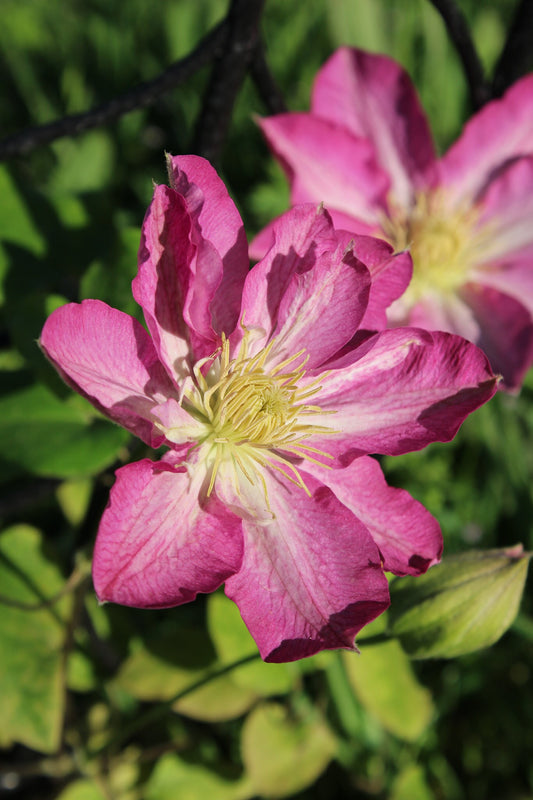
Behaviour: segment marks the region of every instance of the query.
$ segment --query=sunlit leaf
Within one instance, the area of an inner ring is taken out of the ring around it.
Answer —
[[[306,717],[294,718],[281,704],[265,703],[255,708],[247,717],[242,729],[242,758],[256,794],[266,797],[287,797],[310,786],[326,768],[336,750],[336,740],[317,710],[312,709]]]
[[[230,663],[240,658],[257,652],[257,646],[248,631],[235,604],[219,591],[208,598],[208,614],[207,618],[208,628],[216,650],[222,663]],[[269,664],[258,659],[252,663],[236,670],[232,678],[237,686],[253,691],[256,695],[265,697],[270,695],[286,693],[291,690],[300,672],[298,664]]]
[[[375,717],[389,731],[398,737],[407,741],[416,741],[428,726],[434,714],[434,709],[430,693],[418,681],[408,658],[396,641],[365,645],[365,637],[357,639],[362,653],[343,653],[343,659],[349,680],[359,700],[366,710]],[[384,621],[380,619],[365,629],[365,635],[381,630]]]
[[[230,780],[200,764],[190,763],[173,754],[166,754],[158,762],[145,788],[145,800],[221,800],[245,800],[255,795],[246,776],[240,779]]]
[[[67,478],[88,476],[97,473],[114,461],[120,449],[130,437],[126,431],[102,419],[91,419],[95,412],[87,405],[87,412],[82,411],[79,402],[62,402],[43,386],[35,385],[0,397],[0,477],[9,477],[25,472],[42,476]]]
[[[50,598],[62,588],[64,580],[56,564],[50,560],[42,542],[40,532],[28,526],[19,525],[6,530],[0,537],[0,591],[2,598],[0,605],[0,706],[2,710],[2,723],[0,727],[0,744],[7,747],[13,742],[20,742],[32,748],[46,752],[53,752],[59,744],[64,707],[64,660],[62,650],[66,634],[66,622],[71,600],[67,596],[53,605],[39,610],[24,610],[8,603],[41,604],[44,598]]]
[[[167,701],[188,688],[221,665],[217,660],[210,641],[204,631],[183,628],[177,637],[175,633],[151,637],[145,642],[138,640],[134,651],[124,663],[114,683],[141,700]],[[194,718],[209,721],[219,721],[238,717],[248,709],[258,696],[255,692],[237,685],[234,681],[234,677],[231,673],[211,680],[203,687],[196,690],[174,704],[173,708],[181,713]]]

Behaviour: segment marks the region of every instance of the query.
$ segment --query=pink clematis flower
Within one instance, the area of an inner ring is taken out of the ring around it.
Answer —
[[[438,522],[405,491],[387,486],[379,466],[367,453],[404,453],[453,436],[466,415],[494,394],[496,381],[481,350],[458,337],[411,328],[356,335],[367,310],[376,319],[391,293],[377,290],[369,301],[371,274],[359,256],[364,253],[376,274],[394,258],[385,243],[358,236],[349,248],[324,209],[308,205],[293,209],[276,230],[276,241],[263,260],[249,272],[246,240],[239,214],[211,165],[196,156],[168,157],[172,188],[157,186],[144,223],[134,295],[143,310],[149,333],[133,318],[96,300],[62,306],[47,319],[39,344],[65,380],[104,413],[154,447],[170,448],[158,462],[147,459],[120,468],[99,528],[94,554],[93,579],[99,600],[146,608],[170,607],[193,600],[198,592],[211,592],[225,582],[226,594],[236,602],[264,660],[291,661],[327,648],[353,648],[355,634],[389,605],[385,569],[403,575],[423,572],[440,557],[442,543]]]
[[[517,391],[533,359],[533,74],[517,82],[502,99],[489,103],[468,122],[461,137],[441,159],[437,160],[428,124],[408,74],[390,58],[341,47],[316,75],[310,113],[290,113],[263,119],[260,124],[270,146],[285,168],[291,183],[293,203],[324,201],[337,228],[384,237],[397,251],[409,246],[414,262],[414,276],[406,292],[388,310],[389,325],[413,325],[460,334],[485,349],[494,370],[503,375],[503,388]],[[252,253],[261,254],[272,238],[268,227],[253,244]]]

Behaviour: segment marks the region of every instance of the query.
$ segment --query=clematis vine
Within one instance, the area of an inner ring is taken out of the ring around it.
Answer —
[[[290,177],[293,203],[324,201],[338,228],[382,237],[398,251],[409,246],[414,262],[413,278],[404,294],[388,309],[388,325],[412,325],[459,334],[483,347],[495,371],[503,375],[502,388],[517,390],[533,360],[533,74],[518,81],[501,99],[491,102],[470,119],[459,139],[440,160],[436,156],[429,127],[408,74],[390,58],[342,47],[326,63],[315,78],[310,113],[289,113],[263,119],[260,124],[269,144]],[[254,254],[262,254],[272,239],[268,227],[253,244]]]
[[[465,416],[492,396],[497,382],[482,351],[459,337],[411,328],[358,333],[363,319],[378,320],[396,292],[384,286],[382,277],[397,260],[400,273],[411,271],[407,255],[392,256],[392,247],[364,236],[347,243],[323,208],[305,204],[292,210],[276,229],[275,241],[262,261],[250,271],[242,221],[220,178],[207,162],[195,156],[169,157],[170,186],[157,186],[145,219],[133,292],[144,313],[148,331],[135,319],[95,299],[61,306],[48,318],[39,341],[44,352],[70,386],[150,446],[169,448],[159,461],[146,459],[120,468],[98,531],[93,564],[94,585],[99,599],[148,609],[180,605],[225,583],[226,594],[235,601],[265,661],[291,661],[327,648],[353,648],[357,631],[387,608],[389,599],[385,569],[401,575],[418,575],[439,559],[442,546],[440,528],[432,516],[404,490],[388,487],[373,453],[399,454],[452,438]]]

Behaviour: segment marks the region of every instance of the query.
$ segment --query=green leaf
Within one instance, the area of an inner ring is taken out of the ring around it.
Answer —
[[[255,795],[246,776],[238,780],[230,780],[200,764],[190,763],[173,754],[165,754],[157,763],[145,788],[144,800],[192,800],[205,800],[210,797],[214,800],[245,800]]]
[[[57,499],[63,513],[70,524],[76,526],[82,522],[88,509],[90,501],[93,484],[92,480],[88,479],[77,479],[63,482],[56,490]]]
[[[124,663],[113,683],[143,701],[166,701],[188,688],[221,665],[217,661],[210,640],[202,630],[181,629],[177,638],[175,631],[151,637],[145,643],[138,639],[134,651]],[[219,721],[236,718],[245,712],[256,700],[257,694],[250,689],[246,690],[235,683],[232,673],[214,679],[177,702],[173,706],[174,710],[193,718],[208,721]]]
[[[129,438],[129,434],[124,430],[101,418],[95,419],[96,413],[88,403],[72,398],[64,403],[42,385],[33,386],[0,397],[0,478],[10,477],[26,472],[42,476],[68,478],[89,476],[102,470],[115,460],[119,451]]]
[[[107,796],[103,793],[93,781],[86,779],[73,781],[63,792],[62,791],[55,800],[107,800]]]
[[[19,525],[6,530],[0,537],[0,591],[3,599],[0,605],[0,706],[2,710],[2,724],[0,730],[0,744],[7,747],[13,742],[19,742],[29,747],[46,752],[53,752],[59,745],[64,707],[64,662],[62,650],[66,633],[66,621],[71,603],[70,597],[63,598],[52,606],[36,610],[28,610],[15,607],[8,602],[38,605],[46,598],[54,596],[65,583],[58,566],[49,559],[43,547],[41,533],[30,526]]]
[[[326,723],[315,709],[296,720],[281,704],[265,703],[255,708],[247,717],[242,729],[242,758],[256,794],[268,797],[286,797],[302,790],[314,783],[328,765],[336,750],[336,740]]]
[[[434,795],[428,786],[425,779],[424,770],[418,765],[412,764],[401,771],[394,781],[391,794],[389,800],[434,800]]]
[[[447,558],[418,578],[402,578],[391,583],[391,608],[389,614],[391,635],[398,638],[404,650],[413,658],[451,658],[477,650],[495,643],[511,625],[517,614],[522,597],[531,553],[524,553],[521,544],[514,547],[482,551],[471,551]]]
[[[218,592],[208,597],[208,607],[207,624],[213,643],[222,663],[230,663],[242,657],[257,652],[257,647],[243,621],[237,606],[222,593]],[[236,670],[232,679],[237,686],[253,691],[257,696],[265,697],[289,692],[294,686],[300,672],[297,664],[270,664],[259,660]]]
[[[26,204],[19,192],[14,182],[5,166],[0,166],[0,305],[3,301],[3,293],[1,284],[8,264],[8,258],[1,243],[8,242],[19,245],[30,251],[35,255],[42,255],[45,250],[45,243],[27,210]]]
[[[428,726],[434,714],[434,708],[429,691],[419,684],[408,658],[396,641],[365,645],[364,637],[357,640],[361,648],[361,654],[343,653],[343,660],[350,683],[360,702],[368,712],[378,719],[385,729],[402,739],[408,741],[416,741]],[[385,621],[380,619],[364,630],[366,635],[381,629]]]

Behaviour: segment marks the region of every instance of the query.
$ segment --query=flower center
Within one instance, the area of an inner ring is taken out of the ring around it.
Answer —
[[[203,433],[199,442],[210,473],[208,495],[212,491],[217,473],[222,465],[230,464],[237,473],[241,472],[252,484],[259,468],[268,464],[284,474],[288,479],[307,490],[295,463],[304,458],[315,461],[315,454],[327,458],[331,456],[306,444],[305,440],[318,433],[332,433],[330,428],[313,424],[311,417],[323,411],[317,406],[307,404],[307,400],[319,391],[322,377],[300,388],[298,384],[306,373],[304,367],[307,360],[304,349],[267,370],[265,365],[275,348],[276,340],[272,340],[269,345],[254,356],[249,355],[250,332],[245,328],[245,332],[238,352],[234,358],[230,358],[230,344],[224,336],[220,350],[210,359],[205,359],[194,367],[195,386],[185,396],[184,404],[203,424]],[[204,375],[202,368],[210,362],[209,370]]]
[[[408,309],[428,293],[453,293],[466,281],[468,272],[474,264],[476,235],[474,230],[478,215],[476,209],[451,209],[446,207],[445,196],[441,189],[419,194],[414,205],[408,213],[396,211],[384,222],[384,229],[388,239],[397,252],[410,247],[413,263],[413,277],[407,290],[401,299],[402,305]]]

